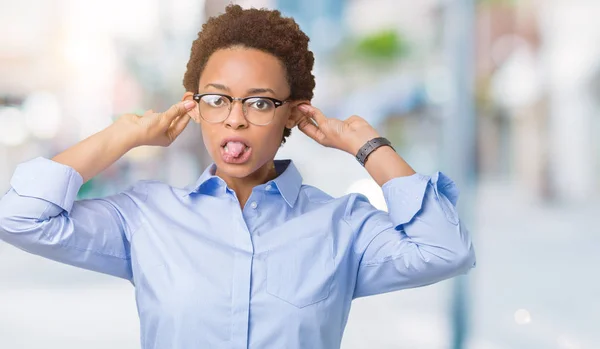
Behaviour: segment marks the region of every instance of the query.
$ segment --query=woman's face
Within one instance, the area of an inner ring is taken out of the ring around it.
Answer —
[[[260,169],[269,166],[282,142],[284,127],[293,128],[294,122],[290,117],[292,108],[299,103],[288,102],[273,110],[274,116],[269,124],[260,126],[250,123],[244,115],[241,101],[234,101],[231,105],[231,112],[224,121],[217,123],[209,123],[201,117],[194,117],[201,125],[204,144],[216,165],[220,174],[236,178],[248,177]],[[256,49],[242,48],[231,48],[216,51],[209,58],[200,79],[198,93],[202,94],[211,93],[228,95],[235,98],[254,97],[270,97],[284,102],[290,95],[290,89],[282,63],[274,56]],[[246,106],[247,113],[267,113],[265,104],[259,100],[253,104],[251,100]],[[203,108],[219,107],[226,100],[222,99],[210,99],[203,103]],[[184,98],[189,99],[192,95],[189,91]]]

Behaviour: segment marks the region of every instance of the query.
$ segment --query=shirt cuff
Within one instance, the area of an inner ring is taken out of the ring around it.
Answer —
[[[441,172],[437,172],[432,176],[428,176],[416,173],[416,174],[409,176],[395,178],[385,183],[382,187],[383,192],[388,208],[388,212],[396,228],[413,220],[422,208],[428,186],[430,183],[438,202],[443,202],[441,195],[446,197],[453,207],[457,204],[459,193],[458,189],[453,181]],[[451,207],[443,207],[445,213],[448,219],[452,221],[457,220],[455,210]]]
[[[81,175],[71,167],[42,157],[39,157],[18,165],[14,173],[10,182],[11,186],[19,196],[31,197],[41,199],[51,203],[70,213],[77,196],[79,190],[83,183],[83,179]]]

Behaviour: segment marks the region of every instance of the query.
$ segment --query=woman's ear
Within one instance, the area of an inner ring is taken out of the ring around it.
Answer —
[[[185,92],[182,98],[182,101],[193,101],[193,95],[195,95],[191,92]],[[200,121],[198,117],[199,116],[192,112],[187,112],[188,116],[197,123],[200,123]]]
[[[291,129],[293,129],[299,122],[303,116],[303,112],[302,114],[297,108],[298,105],[303,104],[310,104],[310,100],[298,100],[300,101],[295,101],[291,102],[290,107],[290,114],[288,119],[287,119],[285,127]]]

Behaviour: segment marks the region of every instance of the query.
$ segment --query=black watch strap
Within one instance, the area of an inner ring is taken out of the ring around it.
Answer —
[[[360,148],[356,156],[357,161],[363,166],[364,166],[368,156],[376,149],[382,146],[389,146],[393,149],[391,142],[387,139],[383,137],[377,137],[367,142],[364,146]]]

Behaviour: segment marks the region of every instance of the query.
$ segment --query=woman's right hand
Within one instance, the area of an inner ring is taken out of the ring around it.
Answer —
[[[146,145],[153,146],[161,146],[166,147],[172,144],[175,139],[181,134],[189,122],[190,118],[187,113],[197,104],[193,101],[183,101],[173,105],[166,111],[161,113],[157,113],[151,110],[146,111],[142,116],[131,114],[122,115],[114,124],[114,126],[121,127],[128,129],[128,133],[132,138],[134,147]]]
[[[175,104],[164,113],[156,113],[150,110],[142,116],[127,114],[122,116],[107,128],[87,138],[55,156],[52,160],[71,167],[77,171],[82,177],[84,182],[92,178],[112,164],[133,148],[144,145],[169,146],[184,130],[190,119],[186,112],[195,106],[195,101],[186,101]]]

